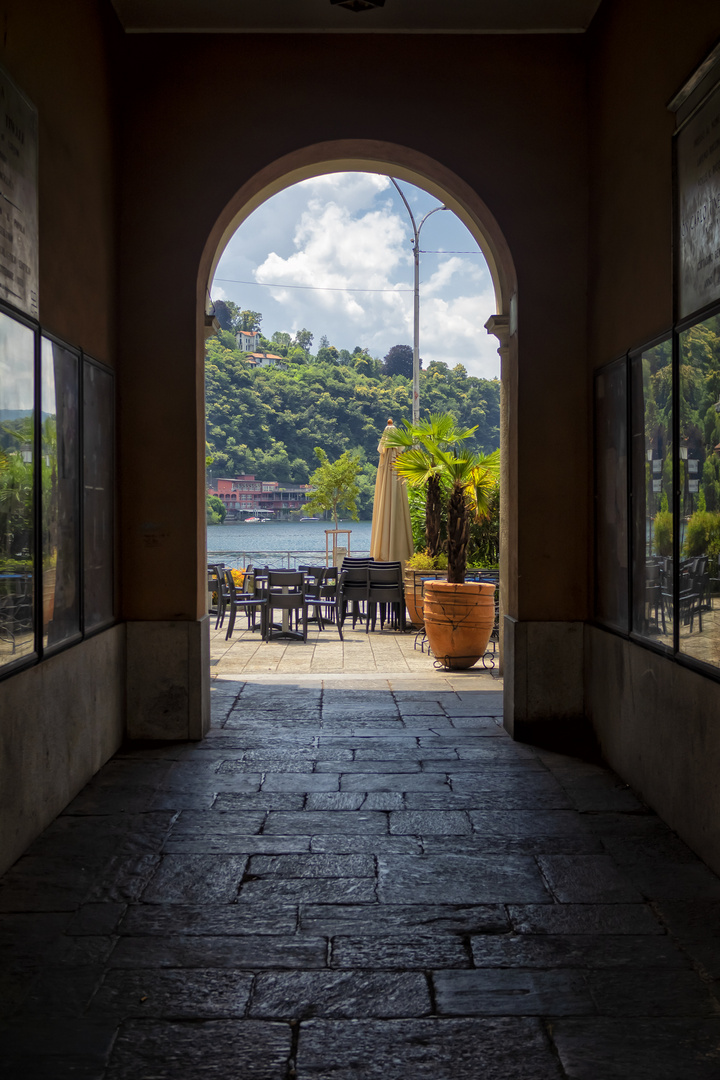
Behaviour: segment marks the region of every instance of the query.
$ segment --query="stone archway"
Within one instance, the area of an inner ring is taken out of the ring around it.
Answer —
[[[500,433],[501,437],[501,608],[504,613],[515,614],[517,582],[516,538],[517,534],[516,463],[516,438],[510,418],[518,413],[513,402],[517,392],[516,322],[517,318],[517,281],[514,263],[507,243],[492,213],[477,193],[458,176],[430,157],[409,148],[389,143],[366,140],[340,140],[314,144],[282,157],[258,172],[237,191],[216,221],[204,249],[197,278],[198,362],[202,371],[206,322],[205,315],[210,283],[225,246],[244,220],[259,206],[278,192],[302,180],[333,172],[361,171],[393,175],[425,189],[456,214],[475,238],[486,259],[494,287],[497,312],[486,324],[487,331],[498,338],[501,361]]]

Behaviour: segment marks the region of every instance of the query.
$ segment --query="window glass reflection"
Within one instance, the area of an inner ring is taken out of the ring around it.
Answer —
[[[626,632],[628,628],[627,434],[627,367],[624,359],[607,367],[595,377],[596,536],[596,616],[600,621]]]
[[[42,418],[41,429],[42,451],[42,583],[43,643],[46,648],[71,640],[80,633],[79,558],[79,458],[78,359],[75,354],[44,338],[42,344]]]
[[[720,621],[716,624],[712,596],[713,589],[718,583],[718,556],[720,552],[720,315],[715,315],[679,334],[679,402],[680,414],[679,437],[680,540],[679,593],[677,603],[680,650],[697,659],[716,666],[720,666]]]
[[[30,329],[0,313],[0,667],[34,652],[34,587],[33,583],[34,529],[33,500],[34,466],[34,334]]]
[[[672,433],[673,427],[671,340],[667,340],[633,358],[631,365],[632,407],[631,417],[633,568],[632,629],[637,634],[671,648],[673,644],[673,546],[672,487],[673,471]]]

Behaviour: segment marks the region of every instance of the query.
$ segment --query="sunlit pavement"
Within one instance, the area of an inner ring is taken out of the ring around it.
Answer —
[[[0,1074],[4,1080],[289,1080],[458,1080],[716,1080],[720,1070],[720,882],[617,777],[599,764],[512,743],[501,726],[502,695],[491,673],[441,673],[388,632],[356,645],[378,658],[375,670],[282,671],[286,653],[316,656],[325,642],[309,646],[232,639],[236,660],[215,648],[216,667],[241,663],[244,653],[273,655],[269,669],[215,675],[212,686],[213,728],[203,743],[127,747],[106,765],[0,882]],[[391,647],[422,668],[390,671],[380,665]]]
[[[247,619],[238,622],[230,640],[226,640],[227,620],[224,628],[215,630],[213,618],[210,635],[211,673],[216,676],[262,673],[293,674],[416,674],[431,673],[438,674],[426,644],[422,647],[422,637],[413,630],[403,632],[387,629],[366,633],[360,622],[353,631],[350,619],[345,622],[342,643],[334,625],[328,624],[322,632],[315,623],[309,626],[307,642],[282,638],[263,643],[259,631],[247,630]],[[490,648],[484,664],[480,661],[464,675],[475,682],[480,678],[497,689],[503,685],[498,680],[499,655]]]

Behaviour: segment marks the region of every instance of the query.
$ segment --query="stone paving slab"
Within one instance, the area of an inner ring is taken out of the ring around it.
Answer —
[[[322,968],[326,966],[327,946],[325,939],[293,935],[264,935],[256,938],[252,935],[229,936],[186,935],[170,940],[158,936],[121,937],[111,956],[109,965],[114,968],[188,968],[259,969],[276,968]]]
[[[551,1034],[566,1076],[572,1080],[666,1080],[717,1080],[720,1042],[720,1019],[665,1018],[659,1019],[611,1019],[594,1017],[561,1019],[553,1023]]]
[[[389,937],[334,937],[331,942],[330,966],[334,968],[351,968],[378,970],[415,970],[424,971],[431,967],[454,968],[469,968],[473,963],[465,941],[458,935],[450,934],[404,937],[400,935]]]
[[[152,970],[144,968],[139,970],[111,970],[93,998],[89,1013],[90,1017],[114,1017],[119,1019],[149,1017],[182,1019],[241,1017],[245,1015],[254,976],[224,969],[199,969],[189,970],[185,968]]]
[[[107,1073],[107,1080],[137,1080],[148,1075],[148,1063],[152,1068],[152,1080],[198,1080],[209,1077],[240,1077],[244,1080],[286,1080],[288,1060],[291,1054],[292,1030],[288,1024],[266,1023],[249,1020],[224,1020],[199,1022],[131,1020],[122,1025]]]
[[[437,971],[432,973],[439,1015],[474,1015],[565,1016],[594,1015],[597,1011],[588,983],[582,972],[575,970],[482,969],[470,971]]]
[[[297,972],[261,974],[256,979],[249,1012],[251,1016],[270,1019],[285,1018],[299,1020],[318,1016],[355,1018],[423,1016],[431,1012],[432,1008],[427,980],[423,974],[412,972],[397,973],[353,971],[347,972]]]
[[[304,905],[300,908],[300,929],[305,932],[333,936],[339,935],[350,936],[357,934],[378,936],[391,935],[395,937],[411,931],[427,936],[432,931],[444,936],[448,934],[506,934],[511,927],[503,905],[457,905],[450,903],[434,904],[383,904],[372,908],[347,905],[314,904]]]
[[[382,903],[450,903],[457,904],[517,902],[521,898],[541,902],[545,900],[550,904],[551,898],[543,883],[536,862],[529,856],[476,856],[437,855],[432,857],[423,857],[382,855],[378,857],[378,895]]]
[[[143,904],[129,906],[116,929],[120,935],[135,937],[164,937],[188,935],[193,936],[213,937],[247,935],[290,935],[295,932],[298,919],[296,907],[273,904],[253,909],[236,905],[174,905],[170,908]]]
[[[663,934],[664,930],[659,920],[649,906],[643,903],[631,904],[586,903],[582,904],[555,904],[551,906],[530,904],[509,904],[507,910],[515,931],[524,935],[538,934],[566,934],[573,935],[584,934],[596,936],[627,934]]]
[[[521,1018],[478,1019],[411,1019],[392,1021],[308,1021],[301,1026],[297,1057],[298,1077],[316,1080],[336,1080],[340,1076],[353,1080],[454,1080],[461,1076],[465,1080],[564,1080],[557,1058],[540,1022]]]
[[[691,1080],[720,1076],[720,882],[683,843],[603,764],[512,743],[500,724],[499,684],[491,675],[430,670],[380,671],[398,642],[389,634],[369,642],[364,635],[346,651],[376,649],[371,672],[342,671],[343,653],[336,652],[338,672],[312,673],[327,639],[307,649],[254,645],[257,669],[236,679],[215,676],[211,694],[214,725],[203,744],[123,748],[0,881],[0,1075],[11,1080],[239,1080],[357,1077],[361,1080]]]

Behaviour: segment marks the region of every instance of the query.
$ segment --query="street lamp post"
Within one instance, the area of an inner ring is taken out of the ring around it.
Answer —
[[[391,181],[400,195],[405,205],[411,220],[413,231],[414,279],[414,313],[413,336],[413,385],[412,422],[415,427],[419,421],[419,373],[420,369],[419,346],[419,259],[420,253],[419,242],[421,229],[429,217],[438,211],[447,210],[444,205],[436,207],[426,213],[417,225],[409,204],[397,181],[390,176]]]

